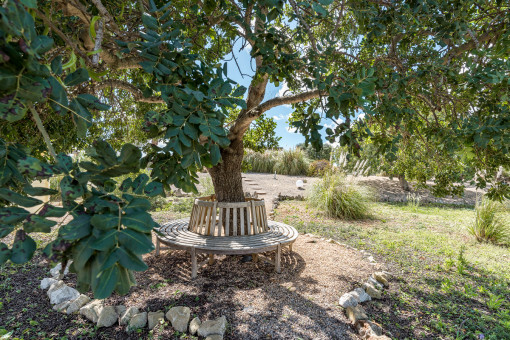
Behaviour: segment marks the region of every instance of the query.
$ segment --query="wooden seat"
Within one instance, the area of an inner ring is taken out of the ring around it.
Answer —
[[[275,264],[275,269],[279,274],[280,268],[282,246],[287,246],[291,249],[292,243],[297,239],[298,233],[294,227],[281,223],[267,220],[267,231],[250,235],[228,236],[221,237],[201,234],[189,230],[189,219],[180,219],[165,224],[156,230],[157,235],[156,252],[158,256],[162,248],[161,243],[167,246],[171,249],[179,249],[189,251],[191,255],[192,267],[192,278],[196,277],[198,268],[196,254],[201,253],[210,254],[209,263],[212,263],[214,254],[234,255],[257,254],[273,250],[277,251],[275,261],[270,261],[266,258],[262,259]],[[254,261],[258,261],[258,256],[254,255]]]

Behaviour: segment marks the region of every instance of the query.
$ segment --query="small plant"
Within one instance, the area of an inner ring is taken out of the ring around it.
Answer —
[[[200,189],[200,195],[201,195],[205,196],[214,194],[215,192],[211,177],[207,175],[200,179],[200,185],[199,183]]]
[[[310,164],[310,166],[308,170],[308,176],[312,176],[319,177],[323,176],[327,173],[331,171],[331,165],[329,161],[325,160],[316,160]]]
[[[496,310],[500,308],[504,302],[505,300],[502,296],[491,293],[489,293],[489,300],[487,301],[487,305],[489,309],[494,310]]]
[[[344,176],[336,174],[327,174],[312,187],[308,199],[311,205],[316,207],[325,212],[330,216],[349,219],[362,219],[370,216],[368,203],[370,200],[370,195],[368,191],[354,183],[347,184]]]
[[[415,213],[420,205],[421,199],[420,195],[419,195],[415,193],[411,193],[407,194],[407,206],[409,206]]]
[[[301,149],[297,148],[295,149],[287,150],[283,150],[278,152],[278,156],[275,164],[274,165],[274,169],[278,174],[295,176],[300,175],[306,175],[308,171],[309,167],[309,162],[304,152]]]
[[[475,210],[475,221],[467,230],[476,238],[479,243],[484,241],[496,244],[504,244],[510,242],[510,226],[500,217],[499,213],[503,205],[500,203],[484,198],[479,202],[478,201]]]

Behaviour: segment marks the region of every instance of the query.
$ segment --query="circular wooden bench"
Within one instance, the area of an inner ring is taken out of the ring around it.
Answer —
[[[267,220],[264,199],[249,199],[245,202],[233,203],[216,202],[214,195],[196,199],[190,219],[182,219],[169,222],[157,229],[156,256],[163,249],[178,249],[190,252],[192,265],[192,278],[196,277],[198,268],[209,262],[211,265],[214,261],[214,255],[240,255],[253,254],[255,263],[259,258],[260,253],[276,250],[275,262],[263,256],[260,256],[263,260],[275,264],[275,270],[279,273],[280,269],[282,246],[287,246],[291,249],[293,242],[297,239],[298,233],[294,227],[278,222]],[[209,254],[209,260],[197,265],[197,253]],[[163,248],[161,244],[168,246]]]

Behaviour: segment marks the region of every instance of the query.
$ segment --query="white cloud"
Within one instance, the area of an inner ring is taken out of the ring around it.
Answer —
[[[289,88],[287,82],[284,82],[277,94],[277,97],[282,97],[289,94],[290,93],[285,93],[289,91]]]
[[[285,115],[281,114],[279,115],[274,115],[272,118],[277,121],[289,119],[290,115],[290,114]]]
[[[289,126],[287,127],[286,128],[287,132],[292,133],[297,133],[297,128]]]

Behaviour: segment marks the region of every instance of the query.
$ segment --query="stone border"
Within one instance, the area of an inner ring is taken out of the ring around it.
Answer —
[[[376,299],[381,299],[383,289],[389,287],[389,282],[393,275],[387,271],[379,271],[373,273],[362,286],[355,289],[342,295],[339,300],[339,304],[345,311],[346,315],[352,323],[355,328],[362,339],[371,340],[391,340],[391,338],[383,334],[383,329],[381,325],[370,319],[361,304]],[[372,266],[379,266],[372,255],[368,251],[358,249],[332,239],[328,239],[312,234],[301,234],[301,235],[332,243],[360,252],[369,262]]]
[[[146,327],[152,329],[166,320],[168,320],[174,329],[179,332],[202,337],[206,340],[222,340],[227,328],[227,320],[224,315],[214,320],[209,320],[202,322],[197,316],[191,320],[191,308],[184,306],[177,306],[169,308],[165,315],[164,311],[148,312],[142,312],[135,306],[127,307],[123,305],[111,306],[105,305],[104,300],[93,299],[92,301],[88,296],[81,294],[75,289],[66,285],[62,279],[68,272],[68,267],[61,273],[62,266],[59,264],[49,271],[53,278],[45,278],[41,281],[40,288],[46,291],[54,310],[68,314],[73,314],[78,313],[94,323],[98,328],[105,327],[110,327],[114,325],[118,322],[121,326],[126,326],[126,331],[129,332]]]

